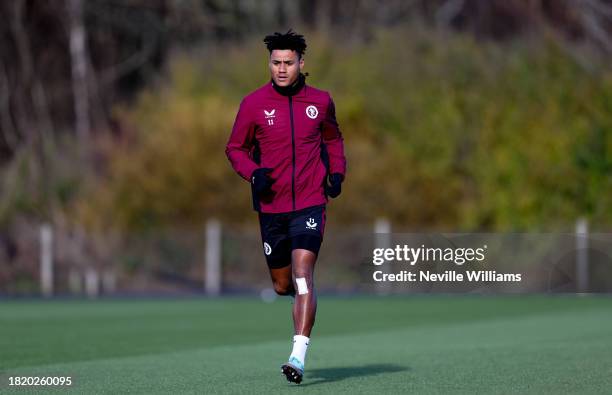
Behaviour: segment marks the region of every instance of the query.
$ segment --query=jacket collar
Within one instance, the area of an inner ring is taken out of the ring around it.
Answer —
[[[292,96],[296,95],[301,92],[305,85],[305,80],[306,78],[304,74],[300,73],[295,83],[290,86],[285,87],[281,87],[275,84],[272,79],[271,84],[274,90],[281,95],[286,96]]]

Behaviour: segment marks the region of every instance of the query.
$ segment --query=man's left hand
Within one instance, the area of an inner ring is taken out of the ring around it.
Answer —
[[[343,180],[343,176],[341,174],[337,173],[332,173],[334,174],[329,175],[329,185],[327,182],[325,187],[327,195],[333,198],[335,198],[341,194],[341,185]]]

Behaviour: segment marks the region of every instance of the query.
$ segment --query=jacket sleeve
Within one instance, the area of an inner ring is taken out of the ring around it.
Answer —
[[[344,152],[343,138],[336,120],[334,103],[331,97],[329,97],[329,101],[323,125],[322,135],[323,141],[326,145],[329,157],[329,170],[330,174],[339,173],[344,177],[346,173],[346,160]]]
[[[254,146],[255,138],[255,124],[252,119],[249,109],[244,100],[241,103],[233,127],[232,132],[226,147],[225,153],[234,169],[241,177],[250,182],[252,174],[259,166],[251,159],[251,152]]]

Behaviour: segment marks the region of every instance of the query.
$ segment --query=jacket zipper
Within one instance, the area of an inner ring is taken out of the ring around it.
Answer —
[[[292,197],[293,211],[297,210],[296,209],[295,198],[295,168],[296,162],[295,143],[295,139],[294,122],[293,113],[292,96],[288,96],[289,101],[290,119],[291,127],[292,149]]]

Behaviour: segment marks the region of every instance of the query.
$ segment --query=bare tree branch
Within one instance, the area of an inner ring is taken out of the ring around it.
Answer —
[[[89,151],[90,137],[89,98],[87,74],[87,59],[86,36],[83,20],[82,0],[68,0],[67,4],[70,24],[70,47],[72,78],[73,96],[75,119],[75,126],[76,132],[83,155],[83,159],[86,159]]]
[[[13,152],[17,149],[19,142],[19,137],[16,130],[11,112],[10,105],[11,91],[4,61],[0,58],[0,115],[4,140],[9,147]]]

